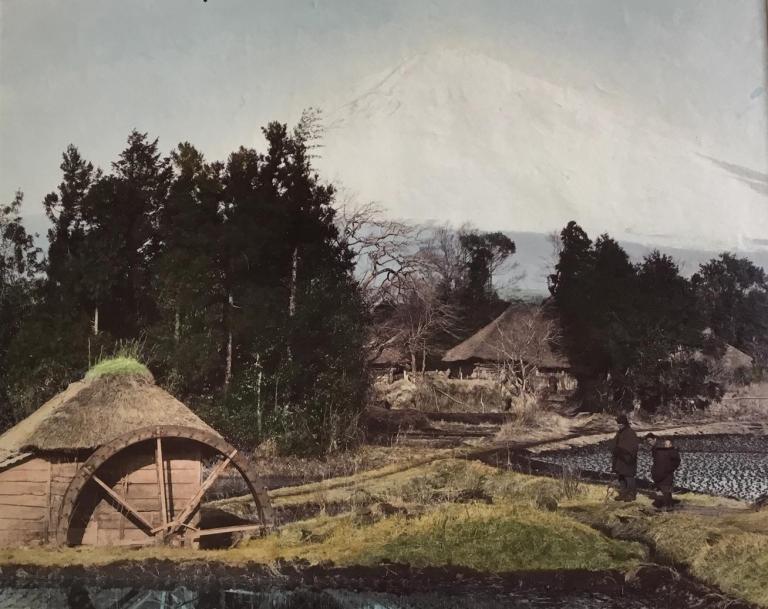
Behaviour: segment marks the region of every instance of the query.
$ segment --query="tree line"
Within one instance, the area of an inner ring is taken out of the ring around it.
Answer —
[[[558,255],[554,273],[548,278],[552,303],[562,325],[561,347],[571,360],[578,383],[578,399],[582,405],[596,409],[610,408],[628,409],[637,403],[651,411],[675,405],[704,406],[722,397],[726,381],[747,382],[768,364],[768,278],[763,270],[748,259],[725,253],[705,263],[689,278],[682,275],[674,259],[655,250],[638,263],[633,263],[624,249],[606,233],[593,241],[577,223],[571,221],[557,237]],[[728,344],[750,355],[755,363],[755,369],[743,371],[740,379],[726,378],[729,374],[711,363],[722,359]]]
[[[27,415],[102,357],[123,350],[138,353],[162,384],[238,444],[250,446],[272,436],[287,448],[328,451],[358,439],[358,422],[369,395],[369,364],[388,347],[404,352],[414,373],[501,313],[508,304],[499,295],[496,278],[514,259],[516,244],[501,232],[481,232],[471,227],[419,226],[393,220],[375,205],[352,205],[318,175],[312,164],[319,137],[318,115],[308,110],[293,130],[275,121],[263,129],[265,151],[241,147],[222,161],[209,161],[191,143],[183,142],[166,156],[146,133],[132,131],[124,149],[108,171],[96,168],[72,145],[62,154],[60,185],[42,201],[50,224],[46,254],[26,230],[20,216],[23,194],[0,209],[0,426],[5,429]],[[717,398],[722,389],[696,354],[721,355],[726,342],[746,351],[763,367],[768,359],[768,281],[763,271],[747,260],[726,253],[702,266],[691,279],[683,276],[673,259],[656,252],[634,265],[618,243],[605,234],[592,241],[576,223],[570,223],[558,237],[557,265],[550,279],[550,309],[557,312],[563,349],[573,363],[582,403],[591,407],[626,407],[638,401],[648,408],[686,401],[702,402]]]
[[[20,216],[22,193],[0,210],[0,425],[5,429],[30,413],[101,358],[121,351],[137,355],[151,368],[159,383],[184,401],[236,443],[250,446],[272,436],[289,449],[326,451],[355,441],[369,386],[368,363],[375,358],[379,344],[374,321],[387,306],[399,310],[415,303],[431,302],[416,313],[430,317],[410,343],[415,350],[455,332],[462,312],[477,326],[499,302],[492,285],[493,270],[514,251],[514,244],[500,233],[484,234],[468,229],[450,235],[456,250],[442,283],[433,285],[439,263],[418,228],[387,220],[374,206],[340,206],[336,189],[323,181],[311,165],[319,134],[319,116],[310,109],[293,130],[275,121],[263,129],[267,149],[238,148],[224,162],[208,160],[190,142],[181,143],[167,156],[145,132],[133,131],[109,172],[96,168],[71,144],[62,155],[60,185],[42,201],[50,224],[46,255],[26,230]],[[440,315],[435,316],[436,299],[445,301]]]
[[[241,147],[224,162],[208,162],[192,144],[182,143],[166,157],[146,134],[134,131],[108,173],[93,167],[73,145],[63,153],[60,186],[43,201],[50,224],[48,256],[42,256],[18,218],[22,195],[3,211],[2,314],[5,321],[0,339],[2,415],[6,426],[31,412],[65,383],[80,376],[92,362],[121,345],[137,346],[160,382],[241,443],[276,434],[289,443],[330,448],[345,440],[364,399],[367,385],[361,351],[366,340],[366,310],[353,275],[353,257],[335,225],[334,188],[322,182],[311,166],[314,118],[309,112],[292,132],[282,123],[270,123],[264,130],[266,152]]]

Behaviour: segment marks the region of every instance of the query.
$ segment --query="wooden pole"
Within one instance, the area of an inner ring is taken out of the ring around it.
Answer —
[[[165,471],[163,458],[161,438],[158,437],[156,441],[156,463],[161,516],[161,523],[163,526],[167,525],[168,511],[166,494]]]
[[[117,503],[131,514],[149,530],[152,531],[152,525],[145,519],[122,497],[112,489],[97,476],[93,475],[92,479],[106,491],[109,496],[117,502]]]
[[[227,456],[225,460],[218,464],[196,493],[190,500],[179,516],[163,527],[154,528],[151,532],[155,533],[164,528],[169,528],[169,533],[173,533],[177,528],[185,524],[186,519],[189,517],[201,501],[204,494],[213,484],[227,466],[238,451],[234,449],[231,454]]]
[[[199,539],[200,537],[237,532],[244,532],[264,529],[264,526],[260,524],[251,524],[249,525],[240,525],[210,529],[202,529],[194,531],[190,536],[194,539]]]

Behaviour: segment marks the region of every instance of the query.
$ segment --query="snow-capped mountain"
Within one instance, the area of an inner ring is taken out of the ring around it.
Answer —
[[[697,137],[644,112],[640,104],[598,84],[589,88],[570,86],[478,53],[456,50],[441,50],[416,56],[386,73],[371,78],[349,97],[353,100],[326,115],[327,131],[320,166],[325,176],[340,181],[362,200],[378,200],[396,216],[422,221],[472,222],[483,229],[545,233],[561,228],[568,220],[575,219],[593,233],[607,231],[618,238],[644,244],[714,250],[728,248],[761,249],[768,247],[768,179],[759,159],[742,168],[743,159],[723,158],[723,150],[712,149],[713,137]]]

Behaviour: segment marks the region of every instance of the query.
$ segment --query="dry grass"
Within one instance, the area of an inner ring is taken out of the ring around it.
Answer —
[[[414,381],[402,379],[390,384],[382,382],[376,384],[375,391],[380,399],[385,399],[395,408],[408,408],[431,412],[447,411],[454,412],[497,412],[503,410],[504,404],[498,382],[487,379],[451,379],[439,374],[429,374]]]
[[[323,506],[337,505],[349,510],[362,501],[369,504],[383,502],[416,510],[420,507],[462,501],[492,501],[496,503],[514,503],[536,506],[554,502],[563,505],[586,499],[601,501],[606,497],[605,487],[585,484],[569,476],[558,479],[533,476],[512,472],[506,472],[479,462],[456,458],[447,458],[420,463],[397,464],[352,476],[319,482],[298,487],[279,489],[269,493],[276,508],[286,507]],[[240,497],[212,502],[211,506],[240,515],[251,514],[253,507],[249,497]]]
[[[728,392],[722,401],[711,406],[709,411],[712,416],[726,420],[741,419],[765,420],[768,415],[768,381],[738,387]]]
[[[497,434],[495,440],[502,442],[555,439],[565,437],[572,429],[575,421],[572,417],[564,416],[545,407],[531,399],[515,399],[512,405],[509,421],[503,425]]]
[[[360,526],[352,516],[324,517],[287,527],[282,533],[249,542],[244,551],[251,551],[265,559],[304,559],[314,563],[327,560],[344,565],[374,565],[385,561],[406,563],[421,567],[436,565],[459,565],[490,572],[500,571],[552,569],[629,569],[645,558],[645,553],[638,544],[607,539],[592,529],[573,520],[527,506],[470,504],[466,505],[444,504],[432,508],[422,515],[415,517],[397,515],[383,519],[369,526]]]
[[[447,460],[406,469],[358,475],[351,484],[317,484],[275,499],[275,503],[346,501],[351,512],[338,517],[320,516],[288,525],[265,538],[253,539],[231,550],[205,551],[164,548],[127,549],[111,548],[50,550],[39,548],[0,551],[0,564],[81,565],[96,566],[123,560],[165,559],[175,561],[206,560],[230,564],[271,563],[280,559],[305,559],[313,563],[329,560],[340,565],[377,564],[383,561],[407,562],[417,566],[456,564],[486,571],[503,571],[521,569],[610,568],[629,569],[646,557],[637,543],[611,540],[561,512],[537,508],[543,495],[570,504],[559,481],[501,471],[476,462]],[[372,519],[360,519],[357,514],[381,504],[404,506],[391,516],[381,511]],[[600,497],[598,487],[591,496]]]
[[[290,524],[264,538],[252,539],[231,550],[199,551],[164,548],[127,549],[25,549],[0,551],[0,564],[99,565],[122,560],[161,558],[176,561],[201,560],[231,564],[272,563],[280,559],[304,559],[314,563],[329,561],[344,565],[375,565],[386,561],[407,562],[417,566],[457,564],[485,571],[580,568],[591,569],[619,568],[627,571],[647,558],[644,546],[652,547],[662,560],[685,566],[694,576],[731,594],[768,607],[768,511],[753,512],[740,502],[697,495],[682,495],[682,509],[671,513],[657,513],[645,496],[633,504],[615,503],[605,486],[586,483],[576,477],[546,478],[499,470],[481,463],[457,459],[444,459],[428,463],[396,464],[368,472],[291,489],[281,489],[272,494],[276,506],[345,504],[346,513],[332,518],[321,511],[316,517]],[[244,506],[243,500],[225,500],[216,505],[236,511]]]
[[[365,445],[353,450],[322,457],[279,456],[265,445],[253,453],[252,458],[259,462],[259,475],[297,480],[294,484],[305,484],[334,478],[354,476],[369,471],[389,466],[394,466],[416,462],[424,462],[449,456],[450,450],[413,446],[383,446]]]

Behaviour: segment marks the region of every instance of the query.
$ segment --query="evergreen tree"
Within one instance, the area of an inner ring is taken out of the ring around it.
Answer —
[[[768,362],[768,280],[764,270],[746,258],[741,258],[729,253],[723,253],[718,257],[702,265],[692,279],[698,298],[698,305],[709,327],[717,338],[733,345],[756,358],[758,364],[765,366]]]
[[[631,408],[634,398],[633,390],[628,378],[629,372],[636,362],[636,331],[637,289],[635,268],[623,248],[605,233],[594,242],[594,273],[591,285],[594,292],[592,296],[590,316],[592,327],[591,345],[593,361],[600,373],[609,377],[609,399],[623,409]]]
[[[636,361],[631,372],[631,379],[637,398],[646,410],[653,411],[670,403],[704,399],[710,400],[719,397],[718,388],[707,386],[707,365],[695,355],[701,353],[704,347],[704,322],[696,305],[696,296],[691,282],[680,274],[678,266],[670,257],[655,251],[646,256],[638,268],[638,295],[636,319]]]
[[[83,254],[91,266],[85,282],[85,289],[94,306],[93,317],[98,330],[104,330],[116,338],[135,338],[155,317],[151,283],[151,268],[158,251],[160,238],[157,231],[159,216],[166,199],[172,176],[169,161],[159,153],[157,140],[149,141],[147,135],[134,131],[129,135],[127,146],[113,165],[113,173],[103,177],[92,186],[82,204],[82,212],[85,231]]]
[[[40,269],[40,249],[35,246],[33,236],[27,233],[20,216],[20,210],[24,195],[19,190],[10,204],[0,207],[0,424],[4,427],[16,420],[17,414],[10,400],[10,379],[8,373],[12,360],[9,356],[10,347],[30,313],[34,303],[34,289]]]
[[[633,265],[623,248],[607,235],[602,235],[593,243],[576,223],[570,222],[561,233],[561,250],[555,272],[550,278],[550,291],[563,328],[563,347],[574,367],[578,382],[578,398],[584,407],[590,409],[614,408],[629,409],[638,401],[645,409],[652,410],[674,403],[705,403],[720,396],[721,388],[708,383],[706,366],[696,354],[700,354],[704,342],[703,321],[697,309],[693,285],[683,277],[673,259],[654,251],[638,265]]]
[[[334,188],[322,182],[310,163],[317,118],[308,113],[293,132],[277,122],[265,127],[266,153],[240,147],[225,163],[208,163],[192,145],[183,142],[167,159],[160,154],[157,141],[135,130],[109,175],[95,170],[72,145],[65,151],[61,167],[63,176],[58,192],[48,195],[44,203],[50,222],[50,256],[39,289],[32,291],[31,275],[23,285],[30,312],[12,332],[0,335],[0,356],[10,363],[2,382],[13,408],[7,423],[27,413],[73,378],[81,375],[92,360],[124,340],[142,341],[161,383],[188,401],[238,444],[251,444],[271,435],[301,450],[328,450],[350,439],[350,431],[364,403],[367,380],[363,350],[367,322],[361,291],[353,276],[353,255],[337,231],[333,210]],[[27,238],[18,228],[18,218],[4,219],[18,211],[19,201],[2,216],[25,253]],[[13,285],[18,287],[21,258],[16,257]],[[2,309],[19,314],[20,303]]]
[[[467,300],[473,304],[484,304],[498,297],[495,292],[493,284],[493,274],[497,269],[507,258],[515,253],[516,247],[513,241],[501,232],[485,233],[472,231],[460,233],[460,244],[465,256],[466,276],[466,288]]]
[[[182,395],[209,394],[219,386],[223,368],[219,351],[224,338],[221,320],[221,305],[224,292],[220,250],[222,244],[222,217],[220,211],[223,195],[222,164],[206,164],[203,155],[188,143],[181,143],[171,155],[174,178],[167,198],[158,215],[157,251],[152,262],[153,291],[158,321],[148,330],[163,382]]]
[[[92,308],[86,287],[92,266],[85,255],[84,244],[87,227],[83,215],[83,205],[95,181],[101,178],[100,172],[94,170],[93,165],[83,159],[76,147],[69,145],[63,154],[61,163],[62,179],[57,191],[47,195],[42,203],[52,226],[48,231],[49,246],[47,259],[44,263],[45,276],[36,287],[34,305],[25,318],[9,347],[8,365],[6,371],[8,393],[17,419],[29,413],[87,369],[89,362],[89,351],[98,354],[104,345],[91,336],[89,312]]]
[[[85,305],[82,289],[84,278],[88,271],[88,265],[82,254],[85,231],[82,204],[94,181],[100,179],[100,174],[95,172],[92,164],[84,160],[75,146],[71,145],[64,152],[60,168],[63,175],[58,191],[46,196],[43,203],[46,215],[53,226],[48,231],[48,261],[46,270],[48,292],[45,296],[50,304],[56,303],[61,307],[68,310]]]
[[[563,330],[562,347],[574,366],[574,371],[578,380],[579,391],[582,395],[588,393],[587,385],[600,380],[601,372],[599,363],[594,353],[599,347],[593,334],[592,314],[593,304],[598,296],[595,291],[594,262],[593,244],[584,230],[572,220],[560,233],[561,249],[555,271],[549,278],[549,287]]]
[[[311,166],[307,131],[301,128],[289,134],[287,126],[273,122],[263,131],[269,147],[264,155],[243,148],[231,156],[227,164],[225,194],[226,274],[229,326],[234,330],[231,342],[234,388],[231,401],[241,400],[242,393],[258,393],[258,422],[268,419],[285,430],[294,442],[327,448],[336,441],[362,406],[365,386],[361,352],[365,334],[364,309],[357,285],[352,281],[352,253],[342,243],[334,222],[333,187],[322,184]]]

